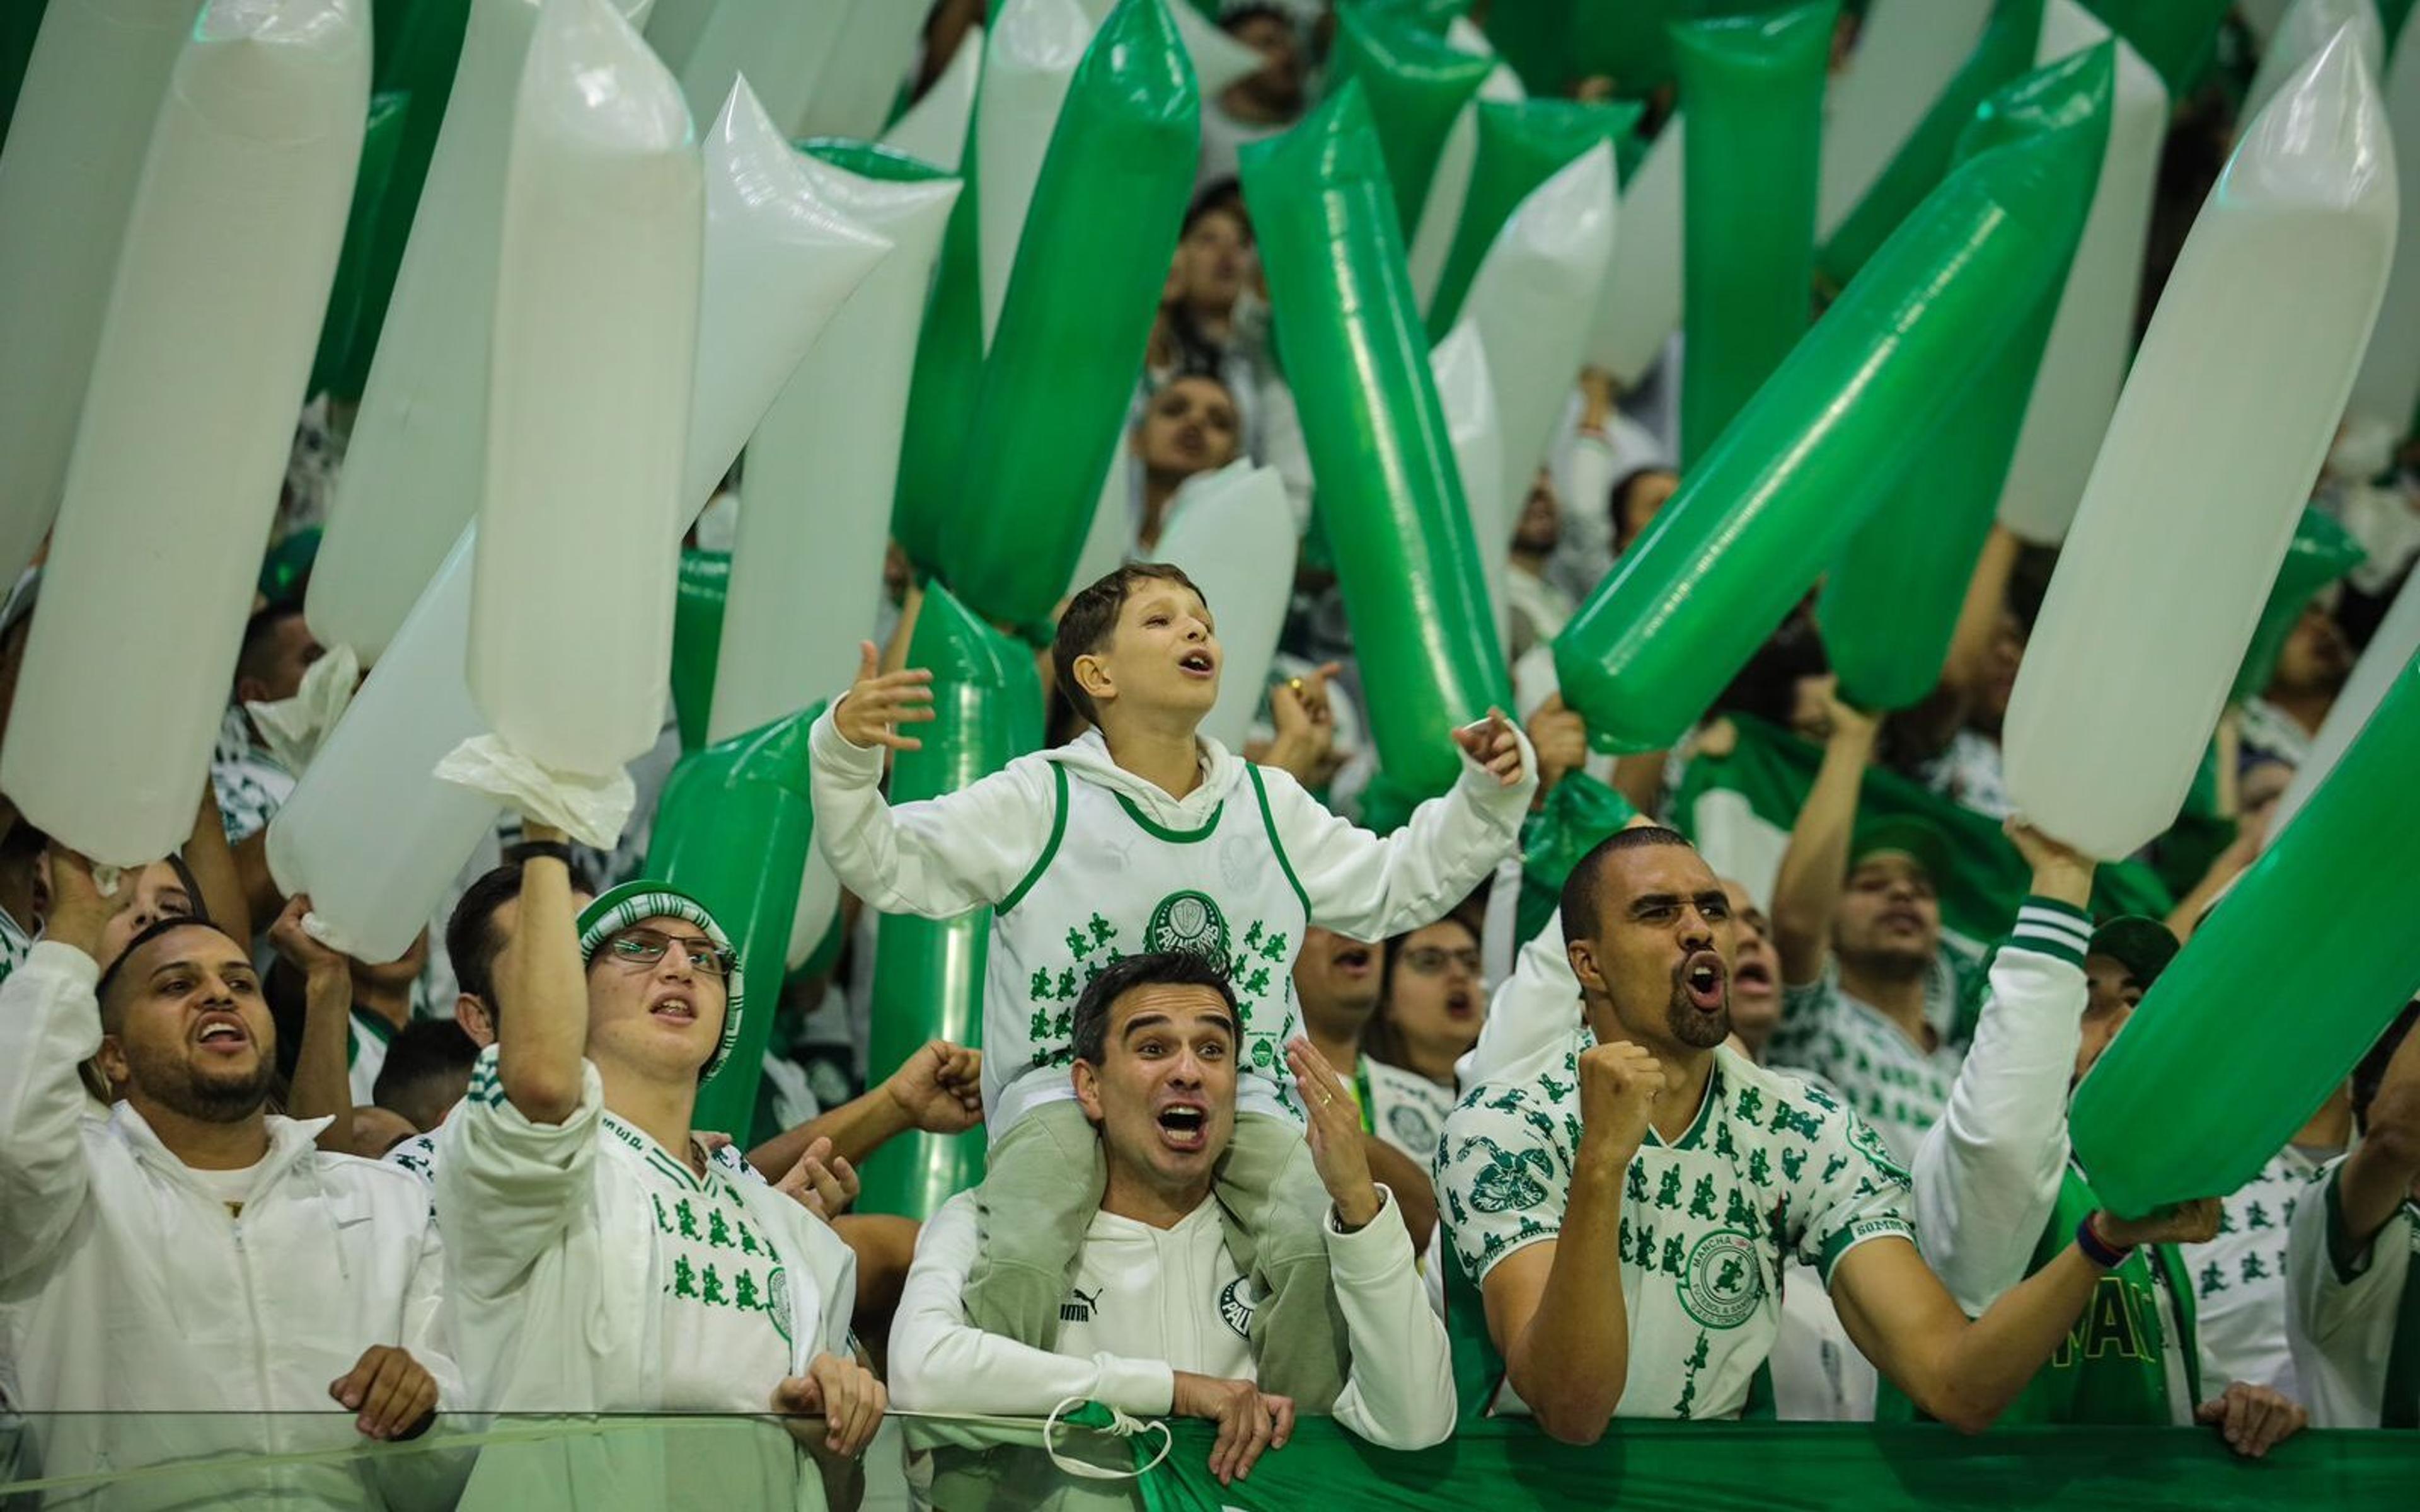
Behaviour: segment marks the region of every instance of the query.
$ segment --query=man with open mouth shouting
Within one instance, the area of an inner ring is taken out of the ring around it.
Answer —
[[[925,1225],[892,1336],[891,1367],[900,1405],[916,1410],[1046,1416],[1072,1398],[1094,1400],[1132,1414],[1198,1416],[1221,1426],[1210,1465],[1224,1484],[1248,1473],[1264,1450],[1285,1443],[1296,1412],[1291,1398],[1262,1391],[1249,1322],[1260,1300],[1229,1250],[1214,1195],[1215,1174],[1234,1133],[1239,1013],[1224,967],[1191,950],[1135,955],[1106,968],[1076,1008],[1073,1088],[1101,1144],[1108,1178],[1063,1304],[1057,1349],[1046,1352],[969,1324],[964,1293],[980,1246],[974,1193],[955,1196]],[[1440,1443],[1451,1432],[1455,1403],[1444,1331],[1426,1302],[1399,1204],[1371,1179],[1357,1115],[1347,1085],[1299,1038],[1288,1045],[1288,1065],[1309,1113],[1308,1146],[1330,1201],[1322,1218],[1336,1301],[1345,1322],[1353,1365],[1333,1413],[1347,1428],[1383,1447],[1412,1449]]]

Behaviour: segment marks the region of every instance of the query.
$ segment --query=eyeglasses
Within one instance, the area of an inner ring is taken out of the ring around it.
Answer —
[[[691,968],[704,976],[727,979],[737,967],[736,953],[702,936],[672,936],[655,930],[642,927],[626,930],[606,942],[616,960],[631,966],[651,965],[662,961],[673,943],[679,943]]]
[[[1404,950],[1399,959],[1403,964],[1422,976],[1441,975],[1450,964],[1458,965],[1467,974],[1475,978],[1481,975],[1483,969],[1481,951],[1474,948],[1453,949],[1433,947],[1423,947]]]

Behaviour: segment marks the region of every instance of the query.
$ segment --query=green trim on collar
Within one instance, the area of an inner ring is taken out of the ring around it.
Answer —
[[[1194,843],[1206,839],[1214,832],[1223,812],[1224,799],[1215,808],[1210,815],[1199,828],[1189,831],[1181,831],[1169,828],[1156,823],[1141,811],[1126,794],[1115,794],[1116,800],[1133,821],[1153,837],[1169,843],[1185,844]]]
[[[1711,1123],[1724,1086],[1719,1063],[1710,1067],[1709,1079],[1703,1093],[1700,1104],[1691,1123],[1678,1141],[1667,1144],[1651,1123],[1647,1130],[1647,1139],[1656,1146],[1678,1151],[1700,1148],[1707,1129]]]

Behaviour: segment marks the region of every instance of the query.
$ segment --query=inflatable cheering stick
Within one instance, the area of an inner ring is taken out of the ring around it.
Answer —
[[[1453,122],[1495,68],[1495,59],[1457,49],[1414,22],[1376,6],[1340,7],[1337,38],[1328,66],[1327,87],[1331,95],[1349,82],[1359,81],[1382,147],[1402,237],[1408,239],[1416,226]]]
[[[1452,329],[1478,268],[1515,208],[1538,187],[1597,144],[1609,144],[1621,152],[1637,124],[1642,108],[1635,102],[1590,106],[1555,100],[1511,104],[1481,102],[1477,110],[1477,152],[1454,239],[1427,315],[1432,340],[1440,340]]]

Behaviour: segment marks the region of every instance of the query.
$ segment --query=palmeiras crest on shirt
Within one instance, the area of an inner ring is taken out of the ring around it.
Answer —
[[[1215,901],[1202,891],[1187,889],[1164,897],[1151,914],[1145,932],[1145,949],[1155,952],[1188,950],[1224,964],[1230,955],[1230,931],[1225,918]]]
[[[1388,1121],[1390,1129],[1404,1147],[1415,1149],[1424,1149],[1434,1144],[1437,1137],[1437,1129],[1431,1118],[1423,1111],[1407,1103],[1398,1103],[1388,1111]]]
[[[792,1306],[785,1268],[778,1265],[772,1269],[767,1283],[767,1308],[772,1322],[785,1344],[794,1342]]]
[[[1728,1228],[1704,1235],[1692,1249],[1676,1284],[1683,1309],[1705,1327],[1730,1329],[1753,1317],[1763,1295],[1763,1283],[1757,1244],[1748,1235]]]
[[[1257,1307],[1257,1299],[1251,1293],[1248,1278],[1238,1277],[1221,1290],[1218,1302],[1219,1317],[1237,1336],[1249,1339],[1250,1324]]]

